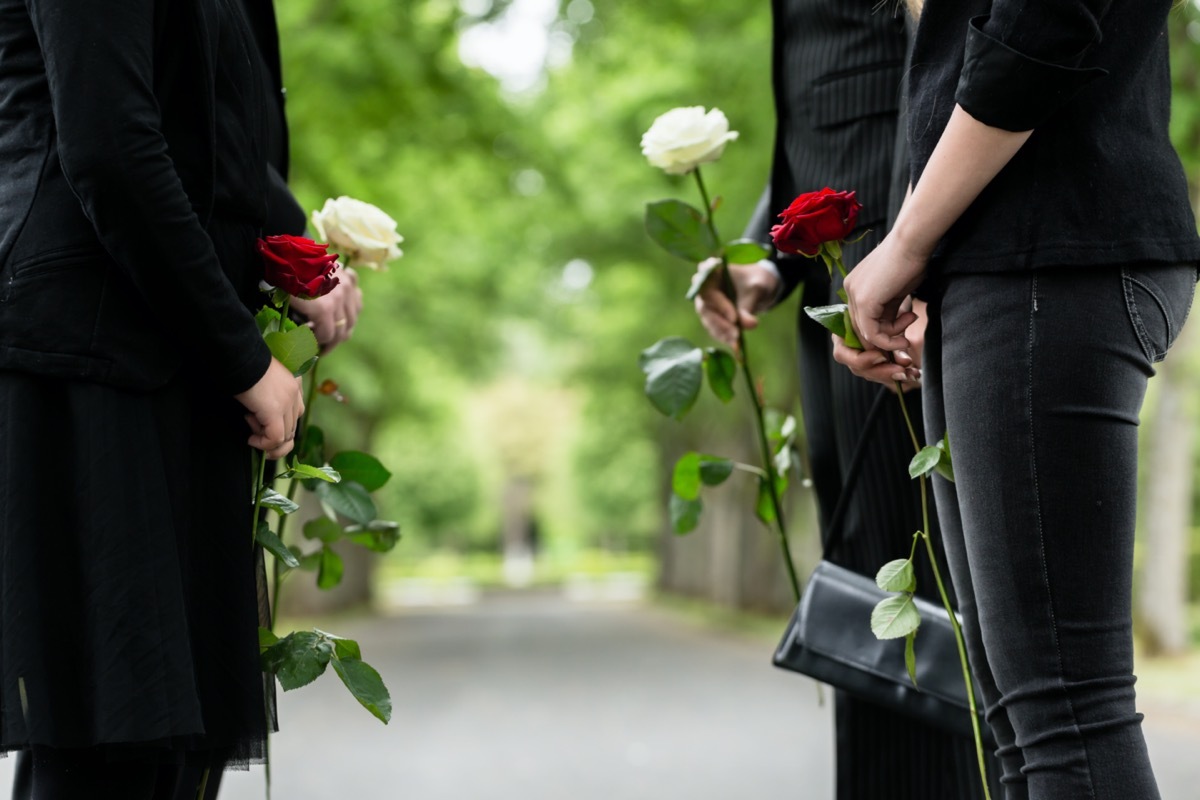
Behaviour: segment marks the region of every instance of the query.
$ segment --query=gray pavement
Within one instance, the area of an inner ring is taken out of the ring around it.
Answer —
[[[392,692],[395,710],[391,726],[383,727],[352,701],[331,673],[314,684],[281,697],[281,734],[273,738],[274,799],[285,800],[328,798],[430,800],[727,800],[751,797],[826,800],[832,797],[829,706],[819,708],[814,683],[769,666],[770,643],[704,629],[681,617],[652,608],[571,603],[555,596],[517,595],[455,609],[432,609],[332,626],[336,632],[360,639],[366,658],[380,668]],[[1166,707],[1148,718],[1147,731],[1165,800],[1193,800],[1200,795],[1200,716]],[[263,797],[262,769],[227,775],[222,800],[258,800]],[[0,788],[9,785],[11,762],[0,760]]]

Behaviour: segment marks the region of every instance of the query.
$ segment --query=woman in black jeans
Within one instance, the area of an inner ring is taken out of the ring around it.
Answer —
[[[927,437],[951,436],[957,484],[935,479],[939,513],[975,669],[997,739],[1008,800],[1153,800],[1159,797],[1135,708],[1132,667],[1131,595],[1138,415],[1148,379],[1182,327],[1195,289],[1200,249],[1183,171],[1169,141],[1170,82],[1165,27],[1171,0],[926,0],[918,28],[911,71],[909,133],[913,156],[912,193],[891,233],[852,273],[845,283],[856,329],[871,349],[863,354],[835,342],[835,357],[858,374],[887,382],[911,368],[905,331],[916,319],[906,300],[917,290],[931,301],[923,367]]]

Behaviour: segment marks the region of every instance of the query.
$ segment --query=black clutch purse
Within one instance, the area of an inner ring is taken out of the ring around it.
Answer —
[[[922,722],[970,738],[972,734],[969,707],[958,652],[948,614],[942,606],[918,597],[914,599],[922,620],[916,639],[917,686],[913,685],[905,666],[904,639],[877,640],[870,627],[871,610],[887,595],[870,578],[823,560],[812,574],[773,658],[776,666],[804,674],[864,700],[913,717]],[[980,723],[985,743],[995,746],[990,729],[980,716]],[[979,709],[983,705],[976,688]]]
[[[968,738],[973,736],[969,707],[958,650],[949,616],[943,606],[916,596],[914,600],[922,621],[915,640],[917,685],[913,685],[905,664],[905,639],[881,640],[875,637],[870,624],[872,610],[878,602],[891,594],[880,589],[873,579],[823,559],[813,572],[774,655],[773,664],[813,678],[866,701],[912,717],[924,723]],[[848,468],[846,485],[832,518],[825,552],[832,552],[841,538],[841,522],[848,497],[858,475],[864,447],[888,390],[882,388],[864,422],[861,438]],[[995,747],[994,737],[980,714],[980,725],[985,745]],[[977,709],[982,712],[982,699],[976,684]]]

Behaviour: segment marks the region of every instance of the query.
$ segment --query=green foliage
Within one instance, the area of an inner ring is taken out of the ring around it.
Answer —
[[[913,596],[908,593],[888,597],[878,603],[872,612],[870,623],[873,633],[880,639],[892,639],[905,637],[916,631],[920,624],[920,615],[916,608]]]
[[[374,716],[386,724],[390,721],[392,710],[390,695],[379,674],[362,659],[361,649],[357,642],[318,630],[292,632],[281,639],[267,629],[259,628],[261,659],[264,671],[276,676],[285,692],[310,684],[322,675],[330,664],[353,697]]]
[[[718,245],[701,211],[682,201],[671,199],[650,203],[646,206],[645,225],[649,237],[667,252],[693,264],[712,256],[717,249]]]

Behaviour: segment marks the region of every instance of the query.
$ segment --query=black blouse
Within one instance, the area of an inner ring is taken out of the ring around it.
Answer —
[[[930,266],[936,271],[1001,271],[1049,266],[1118,264],[1133,261],[1182,262],[1200,260],[1200,240],[1189,202],[1186,178],[1168,137],[1171,94],[1166,22],[1171,0],[928,0],[917,30],[911,67],[908,128],[914,181],[919,179],[956,103],[982,123],[1013,131],[1033,130],[1033,136],[945,236]]]

